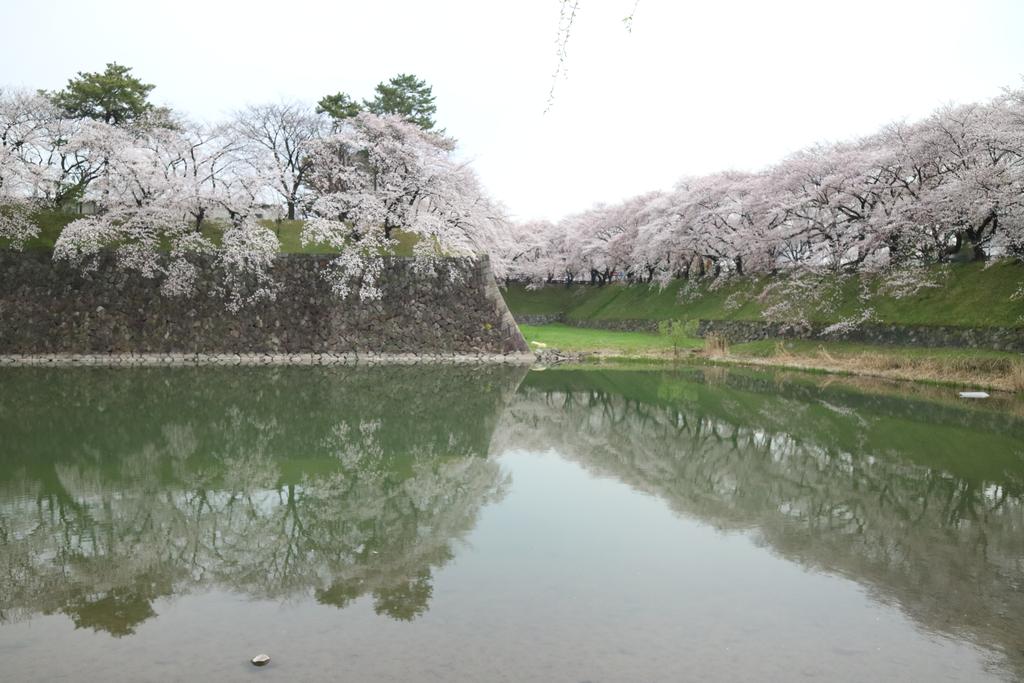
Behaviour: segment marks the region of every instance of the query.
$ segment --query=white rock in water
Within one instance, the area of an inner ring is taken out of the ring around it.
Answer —
[[[264,666],[269,663],[271,658],[266,654],[259,654],[252,658],[251,663],[256,666]]]
[[[990,397],[987,392],[977,391],[964,391],[959,393],[959,398],[978,399],[982,399]]]

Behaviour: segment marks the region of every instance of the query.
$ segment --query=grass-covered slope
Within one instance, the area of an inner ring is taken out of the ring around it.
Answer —
[[[35,214],[34,219],[40,230],[39,235],[23,244],[26,249],[48,251],[53,251],[55,242],[66,225],[81,216],[73,214],[54,211],[44,211]],[[0,247],[8,247],[8,241],[0,238]]]
[[[551,286],[530,290],[520,285],[511,285],[505,291],[506,300],[513,314],[564,314],[568,320],[680,319],[761,320],[764,306],[758,296],[768,283],[766,279],[745,278],[714,289],[703,285],[681,293],[687,283],[677,280],[662,290],[659,286],[614,284],[600,287],[585,285]],[[934,272],[937,287],[925,288],[913,295],[900,298],[878,294],[878,282],[868,282],[869,299],[867,305],[874,308],[876,322],[915,325],[979,327],[1024,327],[1024,297],[1013,295],[1024,287],[1024,266],[1012,261],[1001,261],[989,264],[977,263],[950,266]],[[817,322],[835,322],[863,309],[861,282],[856,277],[850,277],[833,283],[835,306],[813,311],[810,318]]]
[[[280,240],[280,253],[332,253],[336,251],[321,245],[313,245],[303,246],[301,242],[301,234],[304,224],[303,220],[285,220],[279,221],[265,220],[260,223],[273,231]],[[415,235],[396,230],[391,234],[399,243],[395,251],[396,255],[403,256],[410,256],[414,245],[417,241]],[[218,228],[214,227],[203,232],[216,241],[219,233]]]

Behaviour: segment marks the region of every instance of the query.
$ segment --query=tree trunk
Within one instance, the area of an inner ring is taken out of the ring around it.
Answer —
[[[993,236],[998,229],[998,214],[993,210],[977,228],[965,231],[965,236],[969,245],[972,249],[970,260],[975,261],[984,261],[987,257],[983,244],[985,240],[985,233],[987,228],[991,228],[990,232]]]

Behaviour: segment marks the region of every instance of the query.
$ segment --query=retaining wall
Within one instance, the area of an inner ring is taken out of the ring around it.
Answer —
[[[191,297],[170,297],[160,294],[158,281],[115,268],[112,255],[106,255],[95,272],[84,275],[68,265],[53,262],[49,253],[0,251],[0,355],[170,355],[265,354],[280,358],[302,354],[333,356],[360,354],[392,354],[472,356],[521,355],[529,350],[501,296],[486,259],[474,262],[446,261],[439,276],[425,276],[413,270],[411,259],[390,258],[382,278],[383,299],[370,302],[338,298],[321,275],[331,257],[314,255],[281,255],[274,264],[274,277],[279,287],[276,300],[255,304],[233,314],[217,290],[218,279],[210,262],[201,266],[196,291]]]
[[[879,345],[900,346],[975,348],[1024,352],[1024,328],[977,328],[942,326],[919,326],[888,324],[860,324],[856,328],[843,333],[824,334],[824,325],[805,327],[795,327],[791,324],[756,321],[738,321],[700,320],[697,334],[702,337],[712,332],[725,336],[730,342],[735,343],[776,338],[787,338],[852,341]]]

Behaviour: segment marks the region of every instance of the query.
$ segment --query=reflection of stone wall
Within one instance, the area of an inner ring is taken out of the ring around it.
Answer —
[[[782,323],[758,321],[737,321],[701,320],[697,334],[702,337],[711,332],[724,335],[733,343],[737,343],[775,338],[838,339],[882,345],[901,346],[980,348],[1024,352],[1024,329],[1004,328],[970,328],[946,326],[920,326],[885,324],[863,324],[841,335],[827,335],[823,333],[825,325],[817,325],[808,329],[796,328],[790,323]]]
[[[483,365],[239,368],[205,367],[125,369],[119,368],[0,368],[0,435],[0,497],[6,475],[19,467],[50,468],[52,464],[99,456],[115,475],[137,459],[139,453],[160,450],[152,443],[160,434],[189,432],[190,438],[167,438],[177,455],[269,451],[278,457],[338,457],[341,442],[363,452],[436,452],[485,455],[497,414],[526,372],[525,367]],[[363,426],[372,423],[378,427],[370,434]]]
[[[201,269],[196,295],[186,299],[161,296],[158,282],[118,270],[107,259],[94,274],[83,276],[68,266],[52,262],[49,254],[0,251],[0,354],[216,353],[317,354],[379,353],[456,354],[509,354],[528,350],[498,290],[486,260],[469,266],[449,260],[436,277],[417,274],[410,259],[391,259],[383,278],[384,297],[379,301],[338,300],[320,274],[329,261],[329,256],[293,255],[279,257],[273,271],[280,288],[276,301],[261,303],[231,315],[215,290],[218,279],[212,268]]]

